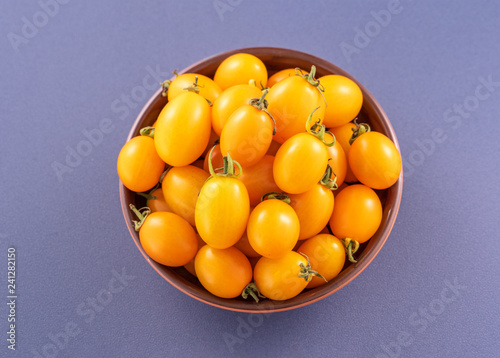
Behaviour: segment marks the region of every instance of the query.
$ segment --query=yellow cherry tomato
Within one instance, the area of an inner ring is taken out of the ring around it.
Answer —
[[[248,240],[253,249],[262,256],[269,258],[277,258],[292,250],[298,240],[300,229],[300,224],[297,215],[291,206],[283,201],[276,199],[268,199],[263,201],[255,207],[249,216],[247,230]]]
[[[246,84],[241,84],[230,87],[223,91],[213,104],[212,109],[212,125],[214,132],[220,136],[225,123],[234,111],[247,103],[252,99],[261,97],[262,91],[254,85]]]
[[[337,276],[341,271],[345,262],[345,249],[343,244],[339,239],[332,235],[328,234],[319,234],[309,239],[305,240],[297,250],[299,252],[307,256],[310,262],[311,268],[316,271],[325,278],[313,277],[307,286],[307,288],[313,288],[322,285],[326,283],[325,279],[329,281]]]
[[[296,134],[305,132],[307,118],[317,107],[318,109],[314,114],[316,119],[323,120],[325,109],[325,102],[318,87],[312,84],[305,78],[301,76],[292,76],[282,80],[274,85],[270,90],[266,98],[269,104],[268,110],[275,120],[277,128],[276,134],[273,139],[279,143],[283,143],[289,138]]]
[[[171,209],[171,211],[179,215],[188,221],[191,225],[195,226],[195,208],[199,193],[203,185],[210,175],[202,169],[191,165],[186,166],[170,168],[164,177],[162,183],[162,191],[166,202]]]
[[[306,268],[309,265],[307,259],[302,255],[294,251],[290,251],[281,257],[276,259],[272,259],[265,257],[260,258],[254,269],[254,277],[255,283],[260,293],[266,297],[273,300],[286,300],[294,297],[304,290],[308,283],[305,278],[300,276],[303,270],[302,267]]]
[[[261,160],[269,149],[273,136],[274,124],[272,120],[266,112],[257,108],[250,104],[246,104],[234,111],[225,124],[221,134],[220,143],[220,147],[222,154],[230,153],[231,157],[238,162],[244,168],[254,165]]]
[[[330,222],[330,228],[335,236],[342,239],[346,238],[350,238],[362,243],[368,241],[375,233],[379,227],[382,219],[383,210],[382,205],[378,196],[372,189],[362,184],[357,184],[346,187],[335,196],[335,205]]]
[[[288,195],[291,201],[290,206],[293,208],[297,215],[300,223],[300,229],[299,240],[302,240],[310,238],[319,233],[328,223],[334,208],[334,197],[332,191],[321,184],[318,183],[313,186],[313,188],[301,194],[290,194]]]
[[[201,96],[192,92],[186,92],[179,95],[165,106],[159,114],[154,134],[154,138],[155,146],[159,156],[168,164],[174,166],[184,166],[193,162],[201,156],[208,144],[211,132],[211,112],[210,107],[206,100]]]
[[[398,150],[392,141],[386,136],[378,132],[371,131],[361,135],[354,140],[349,151],[349,164],[355,176],[362,183],[374,189],[386,189],[393,185],[398,179],[401,172],[402,164],[402,160]]]
[[[143,192],[152,188],[158,183],[159,179],[165,168],[165,164],[157,153],[155,147],[154,140],[147,136],[138,136],[133,138],[124,145],[120,151],[117,161],[117,169],[118,175],[124,186],[135,192]]]
[[[277,151],[273,166],[273,175],[276,183],[281,190],[287,193],[293,194],[297,194],[305,192],[313,188],[322,178],[327,168],[328,156],[328,151],[325,144],[311,134],[304,132],[295,135],[287,140]]]
[[[206,76],[200,74],[192,73],[188,73],[179,75],[173,80],[169,83],[168,88],[168,101],[171,101],[179,95],[187,91],[186,88],[192,87],[196,80],[198,92],[201,96],[207,99],[212,103],[215,101],[222,92],[221,88],[210,78]]]
[[[230,247],[236,243],[242,236],[245,231],[250,209],[249,196],[244,184],[238,178],[215,175],[205,182],[199,194],[195,209],[195,221],[198,232],[204,241],[212,247],[221,249]]]
[[[148,256],[155,261],[163,265],[175,267],[182,266],[188,263],[196,255],[197,249],[197,243],[196,234],[192,226],[185,220],[181,217],[173,213],[167,212],[154,212],[147,216],[139,231],[139,236],[141,244]]]
[[[208,245],[204,245],[197,253],[195,259],[195,270],[198,278],[203,287],[216,296],[224,298],[234,298],[240,295],[244,289],[250,282],[252,278],[252,267],[247,257],[240,251],[234,247],[223,249],[214,248]]]
[[[356,83],[347,77],[339,75],[325,75],[327,76],[320,77],[319,80],[324,89],[324,93],[323,93],[327,103],[323,122],[326,127],[337,127],[352,121],[359,113],[361,109],[363,101],[362,91]]]
[[[232,86],[240,84],[248,84],[251,80],[255,80],[257,86],[266,87],[268,75],[266,66],[259,58],[253,55],[244,53],[239,53],[230,56],[223,60],[216,70],[214,77],[214,81],[224,90]]]

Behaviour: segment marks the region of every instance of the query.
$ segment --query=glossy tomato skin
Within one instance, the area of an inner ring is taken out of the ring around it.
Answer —
[[[350,149],[350,145],[349,141],[352,136],[354,128],[355,130],[357,126],[353,123],[348,123],[341,126],[329,129],[329,131],[333,133],[337,141],[341,146],[343,150],[346,157],[346,172],[344,180],[345,182],[352,183],[357,182],[358,180],[353,173],[350,167],[348,160],[348,154]]]
[[[199,95],[207,99],[212,103],[215,101],[222,92],[221,88],[211,79],[208,77],[200,74],[190,73],[178,75],[169,85],[168,92],[168,101],[171,101],[175,98],[180,94],[185,93],[187,88],[191,87],[195,81],[195,77],[198,77],[197,85],[198,84]]]
[[[152,188],[158,183],[159,179],[165,168],[165,164],[159,156],[156,151],[153,139],[147,136],[138,136],[133,138],[124,145],[120,151],[117,161],[117,171],[120,179],[126,188],[135,192],[143,192]]]
[[[196,277],[195,264],[195,256],[193,259],[186,264],[184,266],[185,269],[194,276]],[[198,245],[197,252],[204,246],[207,244],[200,238],[199,234],[196,234],[198,242]]]
[[[326,281],[320,277],[312,277],[311,281],[308,283],[307,288],[314,288],[322,285],[336,277],[341,271],[345,262],[345,249],[343,244],[339,239],[332,235],[328,234],[319,234],[304,241],[296,251],[308,256],[312,270],[316,271],[324,277]]]
[[[275,157],[271,155],[265,155],[259,162],[252,166],[244,169],[239,179],[243,182],[248,191],[251,206],[255,206],[259,204],[263,195],[272,192],[276,192],[281,191],[274,181],[273,170],[273,166]]]
[[[336,182],[337,186],[342,185],[346,177],[348,164],[347,163],[347,158],[343,149],[341,145],[338,140],[334,139],[330,133],[326,132],[325,135],[325,140],[328,144],[335,140],[335,144],[332,146],[328,146],[327,148],[329,156],[328,164],[330,165],[335,175],[332,175],[332,179],[336,178]]]
[[[295,68],[287,68],[289,69],[284,69],[277,72],[270,76],[266,85],[270,88],[280,81],[289,77],[297,75],[297,72]]]
[[[248,104],[251,99],[262,97],[262,91],[254,85],[246,84],[241,84],[230,87],[223,91],[221,94],[213,104],[212,109],[212,125],[214,132],[220,136],[223,128],[226,122],[233,112],[240,107],[246,104]]]
[[[379,198],[375,192],[370,188],[362,184],[357,184],[346,187],[335,196],[335,205],[330,222],[330,227],[334,235],[339,238],[350,238],[362,243],[368,241],[375,233],[379,227],[382,219],[383,209]]]
[[[325,75],[327,76],[320,77],[319,80],[324,89],[324,94],[327,104],[323,124],[327,127],[337,127],[352,121],[359,113],[362,107],[363,99],[362,91],[356,83],[347,77],[339,75]]]
[[[290,251],[283,256],[277,259],[270,259],[263,256],[256,264],[254,270],[254,280],[261,294],[270,299],[275,300],[284,300],[292,298],[296,296],[308,285],[304,278],[299,277],[300,271],[300,264],[307,265],[307,259],[302,255],[294,251]]]
[[[386,136],[378,132],[371,131],[363,134],[354,140],[349,151],[349,164],[355,176],[362,183],[374,189],[386,189],[393,185],[398,179],[401,172],[402,162],[400,154],[393,142]]]
[[[307,119],[314,110],[318,108],[314,113],[314,121],[323,119],[325,110],[325,103],[318,89],[299,76],[292,76],[282,80],[274,85],[269,91],[266,97],[268,104],[268,111],[276,121],[277,129],[274,140],[280,143],[284,143],[289,138],[296,134],[305,132]]]
[[[168,212],[172,212],[172,211],[166,202],[164,197],[163,194],[162,188],[160,187],[151,192],[151,198],[147,200],[146,206],[150,208],[151,212],[164,211]]]
[[[252,80],[254,80],[258,86],[266,87],[268,75],[266,65],[257,57],[253,55],[244,53],[239,53],[227,57],[218,67],[214,76],[214,81],[224,90],[232,86],[240,84],[247,84]]]
[[[152,212],[146,219],[142,225],[139,232],[139,236],[141,244],[148,256],[155,261],[163,265],[175,267],[182,266],[186,264],[195,257],[198,247],[196,234],[192,226],[185,220],[176,214],[168,212]]]
[[[282,144],[276,154],[273,166],[273,175],[276,183],[281,190],[290,194],[297,194],[305,192],[309,190],[320,181],[326,171],[328,159],[328,151],[325,145],[319,139],[308,133],[304,132],[295,135]]]
[[[236,178],[232,177],[226,177],[215,175],[205,182],[200,192],[196,203],[195,212],[195,222],[198,232],[204,241],[212,247],[222,249],[227,248],[235,244],[242,236],[245,231],[250,211],[250,205],[248,193],[243,183]]]
[[[252,278],[252,268],[250,263],[246,256],[240,251],[234,247],[230,247],[225,249],[217,249],[205,244],[198,252],[195,259],[195,270],[198,278],[203,287],[216,296],[224,298],[234,298],[240,295]]]
[[[269,149],[273,136],[274,125],[272,120],[266,112],[258,109],[251,105],[247,104],[240,107],[234,111],[225,124],[221,134],[220,143],[220,148],[223,155],[230,153],[231,157],[236,161],[244,168],[254,165],[261,160]]]
[[[297,242],[300,230],[300,224],[296,213],[290,205],[278,199],[267,199],[256,206],[251,213],[248,222],[247,230],[248,240],[253,249],[262,256],[269,258],[278,258],[291,251]]]
[[[317,183],[312,189],[300,194],[289,194],[291,201],[290,205],[293,208],[297,215],[300,223],[300,231],[299,240],[302,240],[310,238],[319,233],[328,223],[334,208],[334,198],[332,190],[328,189],[321,184]]]
[[[201,156],[207,146],[211,133],[211,110],[209,105],[203,97],[193,92],[186,92],[179,95],[165,106],[159,114],[155,129],[154,140],[156,149],[160,157],[168,164],[174,166],[184,166],[193,162]]]
[[[199,193],[203,185],[210,175],[202,169],[191,165],[170,168],[164,177],[162,183],[162,189],[165,200],[172,212],[176,213],[188,221],[191,225],[195,226],[195,208]]]

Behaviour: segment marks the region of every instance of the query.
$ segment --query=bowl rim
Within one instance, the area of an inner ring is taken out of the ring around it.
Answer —
[[[259,307],[250,304],[248,309],[226,306],[217,302],[208,300],[197,295],[195,291],[183,284],[183,280],[175,281],[159,269],[159,264],[153,261],[145,252],[141,245],[133,225],[129,218],[129,208],[126,198],[126,188],[119,180],[119,192],[122,211],[128,229],[137,247],[147,261],[159,275],[173,286],[194,299],[212,306],[232,311],[250,313],[280,312],[298,308],[311,304],[331,295],[347,285],[360,275],[379,253],[387,240],[396,220],[402,198],[403,176],[403,167],[398,180],[393,186],[395,194],[394,203],[389,210],[386,224],[382,229],[381,237],[374,244],[369,251],[352,266],[351,275],[331,290],[315,295],[310,299],[300,303],[287,306],[283,301],[266,300],[259,303]],[[354,81],[360,88],[363,94],[363,108],[368,102],[374,111],[387,135],[393,142],[400,153],[400,148],[395,131],[385,112],[379,103],[371,93],[349,73],[330,62],[311,54],[292,49],[277,47],[245,47],[222,52],[202,59],[177,72],[179,74],[196,72],[196,69],[205,65],[210,62],[221,61],[227,57],[237,53],[249,53],[258,56],[283,56],[297,58],[305,58],[318,67],[325,67],[333,70],[334,74],[345,76]],[[159,99],[163,99],[160,85],[158,90],[151,96],[135,119],[127,137],[127,142],[137,134],[141,126],[141,121],[152,109]],[[273,307],[277,305],[282,307]]]

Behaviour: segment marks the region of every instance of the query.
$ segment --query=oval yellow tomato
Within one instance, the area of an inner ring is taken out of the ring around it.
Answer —
[[[274,140],[280,143],[284,143],[289,138],[296,134],[305,132],[307,120],[311,112],[318,108],[314,115],[316,119],[322,120],[325,112],[325,102],[322,97],[318,88],[314,86],[301,76],[292,76],[282,80],[274,85],[269,91],[266,97],[269,104],[268,110],[275,120],[277,129]]]
[[[299,276],[302,270],[301,265],[307,267],[308,263],[307,259],[302,255],[294,251],[290,251],[281,257],[276,259],[272,259],[265,257],[260,258],[254,269],[254,277],[255,283],[260,293],[266,297],[273,300],[286,300],[294,297],[304,290],[308,283],[305,278]]]
[[[297,194],[305,192],[309,190],[322,179],[327,167],[328,157],[328,151],[325,144],[311,134],[305,132],[297,134],[290,138],[278,149],[273,166],[273,175],[276,183],[281,190],[287,193],[293,194]]]
[[[211,132],[211,113],[210,106],[204,98],[196,93],[188,92],[179,95],[165,106],[159,114],[156,125],[154,135],[155,146],[159,156],[168,164],[174,166],[184,166],[193,162],[201,156],[207,146]]]
[[[188,221],[191,225],[195,226],[195,208],[199,193],[203,185],[210,175],[202,169],[191,165],[181,167],[174,167],[170,168],[164,177],[162,183],[162,189],[165,200],[172,212],[176,213]]]
[[[221,134],[220,143],[220,148],[223,155],[230,153],[231,157],[239,163],[244,168],[254,165],[261,160],[269,149],[273,136],[274,124],[272,120],[265,111],[257,109],[253,105],[247,104],[240,107],[232,113],[225,124]]]
[[[324,284],[328,281],[336,277],[341,271],[345,262],[345,249],[343,244],[339,239],[332,235],[328,234],[319,234],[304,241],[297,251],[307,256],[310,262],[311,268],[316,271],[325,278],[313,277],[307,286],[307,288],[313,288]]]
[[[319,80],[324,89],[324,93],[323,93],[327,103],[323,122],[326,127],[337,127],[349,122],[356,118],[361,109],[363,101],[362,91],[356,83],[347,77],[339,75],[325,75],[327,76],[320,77]]]
[[[204,245],[197,253],[195,259],[195,270],[198,278],[203,287],[216,296],[224,298],[234,298],[240,295],[244,289],[252,279],[252,268],[250,263],[246,256],[240,251],[234,247],[223,249],[214,248],[208,245]]]
[[[212,103],[215,101],[222,92],[222,91],[218,84],[214,82],[211,78],[200,74],[192,73],[187,73],[179,75],[173,80],[169,83],[168,92],[168,101],[171,101],[179,95],[189,90],[185,89],[187,88],[193,87],[197,76],[197,84],[198,94],[207,99]]]
[[[262,256],[269,258],[277,258],[282,256],[293,249],[298,240],[300,229],[300,224],[297,215],[291,206],[283,201],[276,199],[266,199],[255,207],[249,216],[247,230],[248,240],[253,249]]]
[[[330,222],[330,228],[335,236],[342,239],[346,238],[350,238],[362,243],[368,241],[375,233],[379,227],[382,219],[383,209],[379,198],[375,192],[370,188],[362,184],[357,184],[346,187],[335,196],[335,205]]]
[[[124,186],[135,192],[143,192],[152,188],[158,183],[159,179],[165,168],[165,164],[157,153],[155,147],[154,140],[147,136],[138,136],[133,138],[124,145],[120,151],[117,161],[117,169],[118,175]]]
[[[248,193],[243,183],[236,178],[215,175],[205,182],[200,192],[196,203],[195,212],[195,223],[199,234],[206,243],[215,248],[222,249],[227,248],[235,244],[242,236],[245,231],[248,219],[250,209],[250,205]]]
[[[386,136],[378,132],[371,131],[363,134],[354,140],[349,151],[349,164],[355,176],[362,183],[374,189],[386,189],[393,185],[398,179],[402,168],[402,160],[399,151],[391,140]]]
[[[182,266],[188,263],[196,254],[198,245],[195,232],[192,226],[185,220],[181,217],[173,213],[167,212],[154,212],[147,216],[139,231],[139,236],[141,244],[148,256],[155,261],[163,265],[175,267]]]
[[[293,208],[297,215],[300,223],[300,229],[299,240],[302,240],[310,238],[319,233],[328,223],[334,208],[334,197],[331,190],[318,183],[314,185],[312,189],[300,194],[290,194],[288,195],[291,201],[290,206]]]
[[[253,55],[245,53],[238,53],[228,57],[222,61],[216,70],[214,77],[214,81],[224,90],[232,86],[240,84],[247,84],[252,80],[254,80],[258,86],[266,87],[268,75],[266,66],[259,58]]]

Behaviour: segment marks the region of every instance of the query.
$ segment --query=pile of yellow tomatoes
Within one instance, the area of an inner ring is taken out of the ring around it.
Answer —
[[[162,84],[168,100],[153,126],[144,128],[121,148],[117,163],[119,177],[125,187],[148,198],[145,208],[130,207],[137,217],[136,226],[144,252],[161,265],[176,267],[183,266],[196,277],[204,288],[218,297],[233,298],[238,296],[284,300],[294,297],[304,290],[322,285],[340,273],[347,258],[355,262],[353,255],[359,246],[371,238],[380,226],[383,208],[376,190],[387,189],[397,181],[401,170],[401,157],[393,142],[386,136],[355,120],[362,106],[364,96],[355,82],[343,76],[331,74],[316,78],[315,67],[309,69],[289,68],[269,76],[265,64],[253,54],[237,53],[221,62],[212,78],[196,73],[182,74]]]

